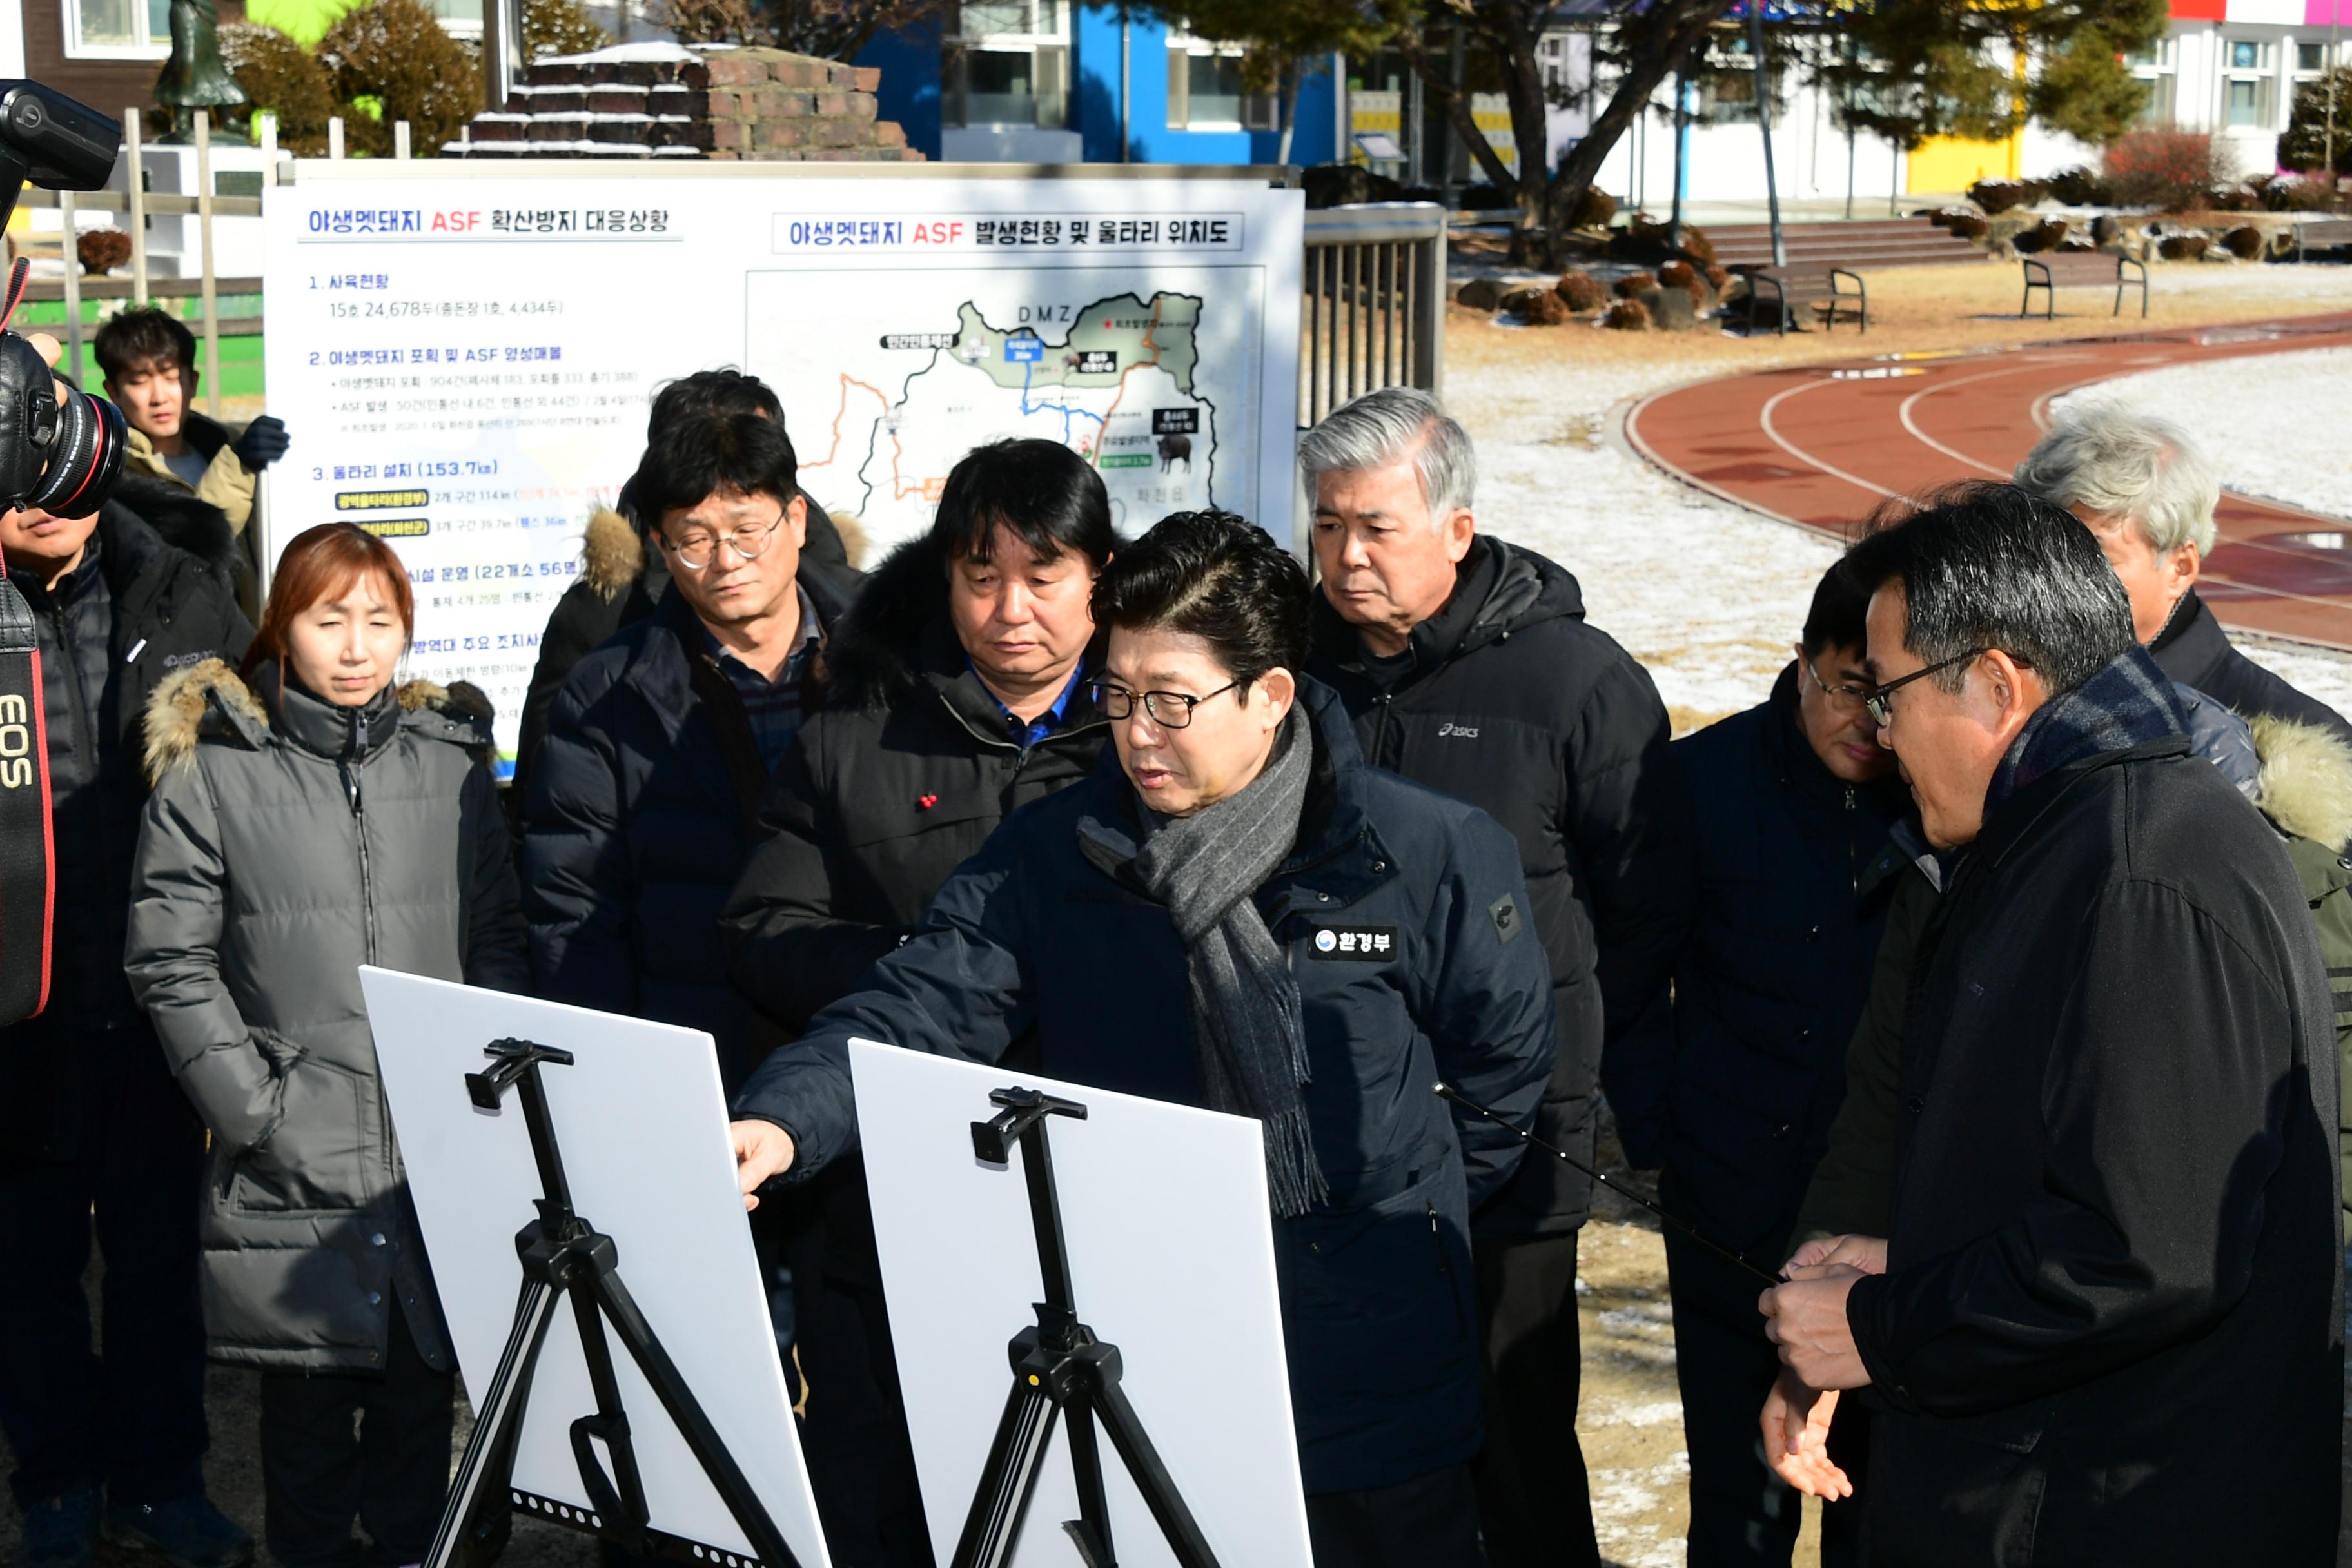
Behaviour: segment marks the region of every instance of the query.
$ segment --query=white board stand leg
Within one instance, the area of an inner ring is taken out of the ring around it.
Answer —
[[[1098,1419],[1181,1568],[1219,1568],[1217,1560],[1122,1388],[1120,1354],[1077,1318],[1045,1126],[1050,1115],[1087,1118],[1085,1105],[1014,1087],[991,1093],[1000,1115],[971,1125],[975,1153],[986,1164],[1008,1164],[1012,1143],[1020,1143],[1045,1300],[1037,1305],[1037,1324],[1016,1332],[1008,1346],[1013,1382],[952,1562],[952,1568],[1006,1568],[1013,1557],[1056,1417],[1066,1414],[1081,1517],[1064,1525],[1087,1568],[1110,1568],[1116,1562],[1095,1426]]]
[[[540,1215],[516,1236],[524,1281],[511,1331],[463,1458],[425,1568],[452,1568],[471,1546],[485,1547],[500,1536],[509,1510],[516,1508],[617,1542],[630,1552],[714,1568],[801,1568],[793,1553],[621,1279],[615,1244],[574,1211],[540,1074],[541,1065],[571,1066],[571,1052],[509,1038],[486,1047],[493,1065],[465,1079],[475,1106],[497,1113],[506,1089],[514,1088],[523,1110],[543,1194],[535,1202]],[[608,1326],[628,1352],[757,1556],[750,1557],[653,1530],[606,1334]],[[573,1308],[597,1410],[570,1426],[571,1446],[592,1510],[527,1498],[511,1488],[511,1468],[534,1372],[558,1305],[567,1298]],[[594,1449],[600,1440],[611,1460],[609,1472]]]

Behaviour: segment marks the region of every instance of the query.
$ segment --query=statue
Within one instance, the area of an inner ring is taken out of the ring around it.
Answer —
[[[247,105],[247,99],[225,63],[219,48],[217,0],[170,0],[169,16],[173,48],[158,77],[154,90],[155,100],[173,114],[172,140],[184,143],[193,140],[193,114],[197,109],[226,110]]]

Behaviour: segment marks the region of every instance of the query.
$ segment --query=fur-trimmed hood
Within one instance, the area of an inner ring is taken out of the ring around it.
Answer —
[[[270,740],[272,723],[264,700],[226,662],[215,658],[173,674],[157,686],[145,712],[144,773],[151,788],[174,768],[191,763],[201,742],[212,739],[257,749]],[[446,687],[418,679],[400,685],[395,695],[404,727],[480,752],[489,745],[494,706],[480,689],[462,680]]]
[[[2282,831],[2337,848],[2352,842],[2352,745],[2321,726],[2264,714],[2249,721],[2260,763],[2257,800],[2263,810]]]
[[[608,603],[616,600],[645,573],[646,542],[634,525],[618,510],[600,507],[588,519],[583,542],[583,582]]]

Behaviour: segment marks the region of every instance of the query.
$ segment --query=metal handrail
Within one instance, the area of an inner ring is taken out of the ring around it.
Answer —
[[[131,210],[128,192],[111,191],[63,193],[29,187],[24,191],[17,205],[25,208],[58,209],[61,195],[70,195],[73,207],[80,211],[126,212]],[[202,202],[200,195],[145,193],[141,208],[147,216],[199,216]],[[257,196],[212,196],[209,209],[215,216],[261,216],[263,202]]]
[[[1305,213],[1302,331],[1297,424],[1308,428],[1340,404],[1381,386],[1405,385],[1442,393],[1447,233],[1446,211],[1433,203],[1379,203],[1317,210]]]

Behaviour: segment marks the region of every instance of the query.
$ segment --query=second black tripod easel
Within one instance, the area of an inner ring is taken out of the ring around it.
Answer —
[[[1122,1362],[1117,1346],[1103,1342],[1077,1316],[1046,1127],[1049,1117],[1087,1118],[1085,1105],[1015,1086],[990,1094],[1001,1113],[971,1128],[974,1152],[985,1164],[1009,1165],[1013,1146],[1019,1146],[1044,1286],[1034,1325],[1022,1329],[1009,1342],[1012,1388],[952,1561],[952,1568],[1003,1568],[1013,1557],[1057,1419],[1066,1425],[1081,1517],[1063,1524],[1087,1568],[1116,1568],[1097,1426],[1100,1424],[1181,1568],[1217,1568],[1218,1562],[1122,1387]]]

